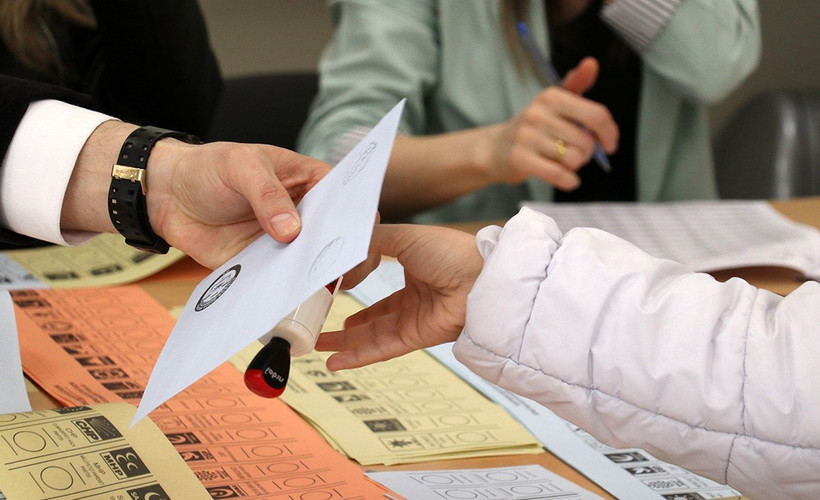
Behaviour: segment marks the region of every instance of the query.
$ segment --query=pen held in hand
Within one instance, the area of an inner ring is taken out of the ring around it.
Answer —
[[[561,85],[561,78],[560,76],[538,47],[525,22],[519,21],[516,26],[520,39],[542,73],[544,79],[554,85]],[[600,143],[596,142],[593,154],[593,158],[598,165],[607,173],[611,173],[611,166],[607,156]]]

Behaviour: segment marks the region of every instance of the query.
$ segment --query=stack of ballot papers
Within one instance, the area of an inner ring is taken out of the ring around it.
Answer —
[[[128,428],[136,408],[123,403],[105,404],[0,415],[0,489],[8,500],[28,500],[51,499],[76,500],[93,498],[103,500],[136,499],[211,499],[209,494],[160,430],[149,420],[143,420],[136,427]]]
[[[409,463],[457,458],[543,452],[543,448],[528,431],[499,406],[489,401],[452,372],[422,350],[392,360],[352,370],[330,372],[325,365],[328,354],[316,352],[293,359],[288,387],[280,398],[303,416],[338,450],[364,465]],[[324,330],[339,329],[345,317],[361,308],[360,304],[346,294],[339,294],[336,298]],[[258,342],[231,359],[232,363],[242,371],[261,346]]]
[[[797,270],[809,279],[820,280],[820,230],[795,223],[773,209],[769,203],[762,201],[691,201],[670,203],[524,203],[523,205],[546,214],[553,218],[564,233],[575,227],[593,227],[612,233],[634,244],[652,256],[675,260],[695,271],[713,271],[746,267],[767,266],[783,267]]]
[[[240,373],[228,364],[222,364],[150,414],[150,418],[165,435],[210,495],[204,498],[248,498],[265,499],[320,498],[382,498],[384,489],[367,478],[358,466],[335,451],[317,433],[283,402],[258,397],[245,387]],[[64,289],[12,291],[16,312],[23,368],[29,377],[61,404],[72,406],[124,401],[136,405],[142,397],[150,372],[175,321],[166,310],[137,286],[122,286],[115,288]],[[199,498],[182,495],[170,498]]]

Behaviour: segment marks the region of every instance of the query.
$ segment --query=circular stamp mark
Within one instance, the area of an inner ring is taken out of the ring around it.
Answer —
[[[241,265],[237,264],[222,273],[205,291],[198,301],[195,307],[195,311],[199,312],[205,309],[215,302],[220,296],[224,294],[237,278],[241,269]]]
[[[344,173],[343,180],[343,185],[347,184],[352,180],[365,168],[376,149],[377,143],[374,141],[368,144],[359,154],[355,161],[348,167]]]
[[[340,236],[326,244],[318,254],[310,268],[309,273],[309,278],[312,279],[322,277],[329,267],[334,263],[341,251],[344,245],[344,237]]]

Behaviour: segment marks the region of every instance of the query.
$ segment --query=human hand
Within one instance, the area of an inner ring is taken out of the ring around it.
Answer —
[[[502,124],[488,127],[489,140],[485,142],[489,148],[487,165],[495,171],[491,174],[501,182],[514,183],[520,182],[529,177],[537,177],[560,189],[568,191],[578,187],[580,180],[576,172],[579,168],[588,163],[594,151],[596,142],[600,142],[605,152],[612,153],[617,147],[619,133],[617,125],[606,107],[581,96],[596,82],[599,66],[595,58],[586,58],[567,74],[561,86],[551,86],[545,89],[517,116]]]
[[[285,149],[267,145],[219,142],[200,145],[192,145],[165,138],[157,143],[148,161],[149,191],[147,197],[149,218],[154,231],[172,245],[207,267],[214,268],[231,258],[265,232],[279,242],[290,242],[300,233],[301,225],[295,206],[302,198],[330,169],[328,165]]]
[[[346,321],[344,330],[321,334],[315,348],[321,351],[338,351],[328,359],[327,366],[331,371],[354,368],[400,356],[415,350],[455,340],[462,330],[465,320],[467,296],[483,266],[483,260],[479,253],[472,235],[451,229],[414,225],[385,225],[376,227],[370,246],[370,253],[396,257],[405,269],[405,287],[379,302],[349,317]]]
[[[379,266],[381,259],[381,253],[369,253],[365,260],[344,274],[340,289],[348,290],[354,288]],[[377,211],[374,228],[378,228],[381,220],[381,215]]]

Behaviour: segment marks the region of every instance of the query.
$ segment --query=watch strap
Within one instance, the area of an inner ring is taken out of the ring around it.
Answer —
[[[117,161],[112,170],[108,199],[109,216],[116,229],[124,236],[127,244],[148,252],[164,254],[168,252],[169,244],[151,229],[146,206],[147,182],[146,167],[150,153],[157,141],[170,136],[190,143],[200,143],[197,138],[188,134],[151,126],[145,126],[136,129],[127,137],[120,151]]]

